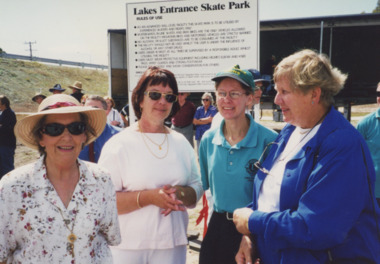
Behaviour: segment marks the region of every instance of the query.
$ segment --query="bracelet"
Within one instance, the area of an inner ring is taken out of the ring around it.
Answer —
[[[137,204],[138,208],[140,208],[141,210],[142,206],[140,204],[139,200],[141,192],[140,190],[137,195]]]

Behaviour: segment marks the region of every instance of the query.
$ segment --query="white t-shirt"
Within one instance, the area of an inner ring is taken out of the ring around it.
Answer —
[[[174,131],[169,132],[167,139],[169,146],[165,142],[162,146],[162,150],[145,138],[144,143],[141,132],[136,131],[137,122],[135,124],[114,136],[103,147],[99,161],[100,165],[106,167],[110,172],[116,191],[133,191],[158,188],[167,184],[191,186],[197,194],[197,202],[203,194],[203,190],[194,150],[183,135]],[[122,243],[116,248],[125,249],[166,249],[188,244],[186,234],[188,222],[188,212],[173,211],[166,217],[160,213],[162,209],[153,205],[150,205],[127,214],[119,215]],[[161,133],[147,133],[148,137],[158,143],[164,142],[165,134]],[[161,157],[165,154],[168,146],[169,148],[167,156],[162,159],[155,158],[150,151]]]

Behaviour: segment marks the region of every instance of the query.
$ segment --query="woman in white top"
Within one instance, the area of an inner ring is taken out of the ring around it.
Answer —
[[[117,204],[122,236],[122,243],[117,247],[112,248],[114,263],[170,263],[177,264],[186,263],[186,255],[188,215],[185,208],[194,206],[203,194],[199,171],[194,151],[190,144],[183,135],[171,130],[164,125],[164,120],[178,111],[179,107],[177,100],[178,90],[174,75],[170,71],[155,67],[150,67],[142,76],[132,94],[132,104],[138,121],[109,140],[103,148],[99,162],[103,166],[109,169],[117,194]]]
[[[105,96],[104,99],[106,100],[107,106],[106,115],[107,113],[107,123],[109,124],[117,127],[124,128],[125,125],[120,113],[113,107],[115,107],[115,103],[113,99],[111,97],[107,96]]]

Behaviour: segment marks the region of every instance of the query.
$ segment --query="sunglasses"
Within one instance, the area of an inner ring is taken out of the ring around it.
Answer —
[[[206,101],[206,102],[210,100],[208,99],[202,99],[202,101]]]
[[[177,95],[173,94],[164,93],[153,91],[146,91],[145,90],[144,95],[148,95],[150,99],[154,100],[155,101],[159,100],[161,97],[163,95],[165,99],[168,103],[173,103],[177,101]]]
[[[265,86],[259,85],[257,87],[256,85],[254,89],[255,91],[259,90],[264,91],[265,90]]]
[[[377,91],[376,94],[377,97],[380,97],[380,91]]]
[[[67,125],[65,125],[57,123],[53,123],[47,124],[42,127],[41,132],[48,135],[53,137],[61,135],[64,131],[66,127],[72,135],[79,135],[85,132],[86,128],[86,127],[85,123],[81,122],[74,122]]]

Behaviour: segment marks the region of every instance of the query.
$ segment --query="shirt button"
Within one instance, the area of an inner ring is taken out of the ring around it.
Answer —
[[[230,164],[231,167],[233,164],[233,162],[228,163]]]
[[[232,151],[230,151],[231,156],[233,154],[235,153]]]

